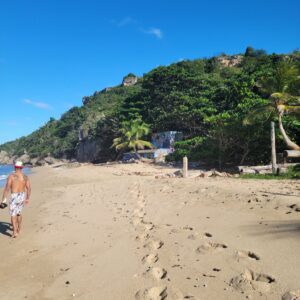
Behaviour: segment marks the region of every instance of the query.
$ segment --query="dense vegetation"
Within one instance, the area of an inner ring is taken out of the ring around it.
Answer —
[[[32,156],[37,156],[50,154],[56,157],[76,157],[76,149],[78,145],[78,132],[80,127],[84,137],[91,140],[100,138],[103,148],[99,160],[114,159],[117,153],[111,148],[113,141],[118,135],[119,129],[124,122],[141,119],[150,126],[153,132],[169,130],[178,130],[184,133],[185,139],[175,145],[176,152],[170,156],[169,160],[177,160],[186,154],[191,160],[204,161],[221,166],[229,164],[258,163],[269,162],[270,158],[270,118],[277,120],[277,116],[264,116],[255,119],[255,122],[245,123],[244,120],[258,107],[269,103],[268,96],[262,88],[260,83],[263,78],[275,76],[276,69],[280,63],[288,61],[294,65],[299,75],[300,65],[300,53],[296,51],[290,55],[267,54],[262,50],[255,50],[248,46],[244,55],[230,56],[223,55],[207,59],[200,59],[192,61],[184,61],[167,66],[161,66],[144,75],[135,86],[128,87],[118,86],[110,90],[96,93],[90,97],[85,97],[85,105],[73,108],[64,114],[60,120],[52,119],[41,128],[30,135],[0,146],[0,150],[6,150],[11,153],[22,154],[25,150]],[[300,141],[300,125],[299,118],[288,113],[283,119],[283,124],[290,138],[299,145]],[[277,129],[277,152],[282,152],[286,147]]]
[[[22,155],[25,151],[32,157],[47,156],[48,154],[58,158],[76,158],[77,147],[79,140],[79,128],[85,137],[93,138],[101,136],[104,140],[108,136],[109,141],[107,145],[108,149],[112,144],[110,136],[118,129],[118,125],[113,119],[116,112],[125,99],[132,96],[140,91],[140,84],[130,87],[123,87],[119,86],[107,91],[95,92],[93,96],[83,98],[86,104],[81,107],[74,107],[62,115],[62,117],[58,120],[51,118],[44,126],[27,136],[5,144],[0,146],[0,150],[4,150],[11,154]]]

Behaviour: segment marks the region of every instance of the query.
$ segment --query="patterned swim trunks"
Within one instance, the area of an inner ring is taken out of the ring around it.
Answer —
[[[21,214],[23,207],[24,209],[25,199],[25,192],[22,192],[18,193],[12,193],[11,196],[9,204],[9,211],[11,216],[16,216]]]

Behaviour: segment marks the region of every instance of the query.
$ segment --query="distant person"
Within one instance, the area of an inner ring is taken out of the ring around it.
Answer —
[[[22,212],[24,205],[29,203],[29,200],[31,192],[31,188],[29,179],[22,171],[23,167],[23,163],[21,161],[17,161],[14,166],[15,172],[9,175],[3,194],[1,206],[5,205],[6,199],[9,193],[11,193],[9,204],[9,212],[11,217],[11,221],[13,228],[13,233],[12,237],[16,238],[20,232],[21,228],[22,220]]]

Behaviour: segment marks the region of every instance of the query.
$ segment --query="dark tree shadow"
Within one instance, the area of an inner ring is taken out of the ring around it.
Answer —
[[[11,233],[7,232],[9,231],[12,231],[12,227],[10,223],[4,222],[0,222],[0,233],[7,236],[11,237],[12,236]]]
[[[256,224],[251,226],[246,226],[246,230],[252,235],[259,236],[263,236],[272,235],[277,238],[288,238],[293,237],[300,238],[300,220],[285,220],[281,221],[264,221],[260,224]]]

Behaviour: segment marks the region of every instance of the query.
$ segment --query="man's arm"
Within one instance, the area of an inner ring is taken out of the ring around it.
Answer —
[[[9,176],[6,183],[3,193],[2,199],[2,203],[7,197],[9,192],[10,192],[12,185],[12,175],[9,175]]]
[[[29,178],[27,177],[26,183],[25,188],[26,186],[26,198],[25,203],[28,204],[29,202],[30,197],[31,193],[31,186]]]

